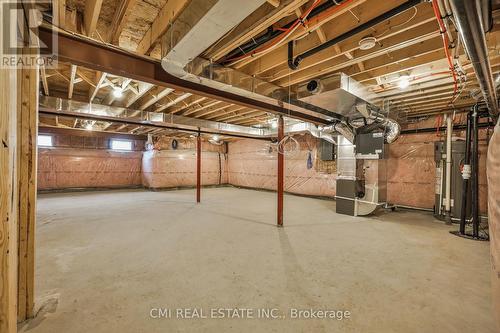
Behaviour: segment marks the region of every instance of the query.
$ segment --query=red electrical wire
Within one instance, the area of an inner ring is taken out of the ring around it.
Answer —
[[[442,37],[443,41],[444,49],[447,61],[448,61],[449,69],[453,78],[454,84],[454,88],[452,100],[454,99],[458,91],[458,82],[456,74],[451,55],[449,49],[449,39],[447,35],[447,31],[443,21],[441,17],[439,6],[437,0],[432,0],[432,5],[434,13],[439,25],[440,33]]]
[[[268,49],[280,42],[285,38],[289,36],[287,35],[300,23],[306,24],[305,19],[314,8],[319,5],[321,0],[316,0],[311,6],[311,7],[304,12],[299,18],[295,20],[291,26],[285,30],[283,34],[278,37],[268,44],[256,49],[250,53],[245,54],[240,56],[229,59],[227,60],[231,62],[243,59],[248,57],[253,56],[257,53],[259,53]]]
[[[228,61],[232,62],[243,59],[249,57],[266,50],[270,48],[283,40],[284,38],[289,37],[286,35],[298,25],[296,24],[303,23],[304,27],[310,23],[314,23],[318,24],[322,20],[345,7],[355,0],[347,0],[324,12],[314,17],[314,21],[310,21],[306,20],[307,17],[314,8],[318,6],[321,1],[320,0],[316,0],[309,9],[308,9],[297,19],[294,22],[288,29],[279,28],[276,30],[285,31],[282,35],[278,37],[269,44],[261,47],[249,53],[236,57],[228,59]]]

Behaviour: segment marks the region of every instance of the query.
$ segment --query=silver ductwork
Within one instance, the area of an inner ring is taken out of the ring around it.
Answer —
[[[340,122],[330,126],[334,131],[343,135],[352,143],[354,142],[354,137],[357,132],[366,133],[376,130],[383,130],[385,134],[385,141],[390,144],[397,139],[400,133],[400,126],[395,120],[388,118],[387,114],[372,102],[375,98],[374,94],[369,91],[365,86],[348,76],[342,73],[337,73],[321,80],[313,80],[306,84],[298,87],[298,98],[301,100],[328,110],[334,110],[345,118],[347,122]]]
[[[472,64],[479,83],[482,94],[489,110],[492,115],[498,116],[498,100],[488,55],[488,50],[485,36],[485,32],[490,28],[484,25],[488,22],[489,13],[483,12],[490,7],[482,5],[488,1],[482,0],[449,0],[461,39]]]
[[[41,114],[49,114],[64,117],[64,116],[73,117],[94,122],[94,127],[96,130],[108,128],[111,123],[121,123],[134,124],[140,126],[153,126],[173,130],[209,133],[249,138],[260,138],[269,139],[277,136],[277,129],[265,128],[258,128],[225,123],[171,114],[144,111],[112,106],[108,106],[99,104],[92,104],[70,100],[47,96],[40,96],[39,105],[39,110]],[[285,133],[290,135],[304,133],[308,133],[315,137],[323,139],[331,143],[336,144],[335,136],[339,133],[337,126],[337,133],[333,127],[321,128],[313,124],[304,122],[290,122],[285,127]]]
[[[263,102],[276,106],[320,118],[332,123],[345,122],[345,119],[334,110],[327,110],[321,107],[299,100],[291,93],[281,87],[220,65],[199,57],[202,52],[221,38],[267,0],[236,1],[232,0],[192,0],[189,6],[171,26],[162,41],[162,66],[165,71],[181,79],[202,84],[206,86]],[[346,124],[345,131],[351,130],[350,136],[354,136],[354,132]],[[196,22],[191,26],[187,26],[181,22]]]

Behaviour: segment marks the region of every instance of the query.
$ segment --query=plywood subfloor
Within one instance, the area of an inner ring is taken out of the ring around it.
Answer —
[[[451,228],[433,220],[430,214],[405,211],[381,214],[366,219],[334,214],[334,202],[286,195],[285,229],[274,227],[275,197],[274,193],[229,188],[203,189],[202,205],[193,204],[194,190],[160,192],[124,191],[40,195],[38,207],[36,285],[37,318],[22,326],[22,332],[224,332],[228,331],[249,332],[269,331],[310,332],[493,332],[490,299],[488,243],[475,242],[455,237],[447,233]],[[350,310],[350,320],[230,319],[150,319],[151,307],[208,309],[228,307],[251,308],[278,308],[287,316],[290,308],[335,309]]]

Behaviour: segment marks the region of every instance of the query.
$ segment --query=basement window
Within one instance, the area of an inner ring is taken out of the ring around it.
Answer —
[[[38,139],[37,142],[38,146],[43,147],[52,147],[53,145],[52,136],[48,135],[38,135]]]
[[[111,149],[114,150],[131,151],[132,149],[132,141],[126,140],[111,139]]]

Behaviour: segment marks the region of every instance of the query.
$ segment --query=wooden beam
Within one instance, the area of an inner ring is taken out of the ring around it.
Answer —
[[[435,18],[431,6],[424,5],[419,7],[417,15],[411,22],[389,29],[390,25],[383,24],[377,26],[370,30],[371,35],[378,36],[379,43],[384,43],[385,40],[394,36],[400,34],[399,41],[403,41],[405,32],[425,25],[437,28],[435,24]],[[287,57],[287,48],[286,45],[274,50],[263,57],[256,59],[253,58],[251,62],[240,69],[248,75],[254,75],[261,74],[266,77],[269,77],[276,73],[288,72]],[[332,39],[354,28],[359,24],[350,15],[340,15],[334,21],[328,22],[321,21],[321,26],[328,40]],[[333,47],[334,53],[329,50],[322,51],[320,54],[314,55],[317,57],[340,57],[342,61],[346,59],[341,54],[354,51],[359,48],[359,37],[355,36],[340,43]],[[319,41],[313,34],[297,41],[295,48],[295,54],[297,55],[307,51],[317,46]],[[374,6],[369,2],[360,5],[359,9],[364,14],[360,23],[364,23],[379,13],[378,6]],[[401,15],[389,22],[400,24],[405,22],[409,17]],[[380,4],[387,10],[394,6],[394,1],[390,2],[384,2]],[[299,69],[304,67],[302,63]]]
[[[168,0],[160,11],[158,15],[152,23],[150,28],[148,29],[143,38],[138,44],[136,52],[143,54],[148,54],[154,47],[157,43],[159,38],[167,31],[169,26],[180,14],[184,10],[191,0]]]
[[[41,65],[43,66],[40,66],[40,75],[42,82],[44,94],[47,96],[49,95],[49,90],[47,78],[45,66]]]
[[[237,47],[253,37],[257,35],[282,18],[294,12],[298,8],[308,2],[308,0],[283,0],[278,7],[270,11],[269,12],[269,7],[262,6],[245,20],[238,25],[234,30],[221,39],[221,41],[211,48],[205,53],[205,57],[212,59],[219,59]]]
[[[132,105],[145,94],[153,88],[155,86],[152,84],[143,82],[139,82],[137,88],[137,92],[134,91],[129,98],[128,97],[124,103],[125,107],[129,107]]]
[[[36,160],[37,147],[38,109],[39,83],[39,68],[20,69],[20,75],[18,79],[18,119],[17,123],[18,139],[18,169],[17,167],[19,197],[18,234],[18,253],[19,257],[18,268],[18,320],[21,321],[34,316],[34,275],[35,245],[34,241],[35,235],[37,177]]]
[[[167,109],[172,106],[173,106],[187,98],[191,96],[193,94],[189,93],[184,93],[174,99],[169,101],[169,102],[164,105],[161,106],[156,109],[155,112],[160,112]]]
[[[75,82],[77,67],[76,65],[71,65],[70,73],[70,77],[68,89],[68,99],[72,99],[73,91]]]
[[[172,92],[175,89],[169,88],[161,88],[163,89],[156,94],[151,96],[153,97],[143,103],[139,108],[140,111],[144,110],[158,101]]]
[[[89,90],[89,101],[91,104],[93,100],[96,96],[99,90],[103,84],[106,79],[107,75],[107,73],[98,71],[97,73],[96,71],[96,83],[94,88],[91,88],[90,92]]]
[[[133,8],[137,2],[137,0],[121,0],[119,5],[116,9],[115,14],[112,21],[109,29],[109,33],[108,40],[113,44],[119,45],[119,38],[125,26],[128,22],[128,18]]]
[[[88,36],[92,36],[96,30],[98,18],[100,13],[103,0],[85,0],[84,18],[84,22],[85,34]]]
[[[116,98],[112,90],[112,91],[103,99],[102,104],[112,105]],[[125,78],[119,86],[121,87],[122,91],[123,92],[129,85],[132,81],[132,79],[126,78]]]
[[[58,27],[65,29],[66,27],[66,0],[53,0],[52,2],[53,20],[53,24]]]
[[[17,81],[18,70],[6,68],[0,71],[0,170],[0,287],[0,332],[13,333],[17,332],[17,276],[18,260],[17,251],[18,235],[17,174],[16,169],[17,157],[16,153],[17,145]]]
[[[276,8],[279,7],[280,3],[280,0],[267,0],[268,3],[272,5],[272,6]]]
[[[173,114],[178,113],[193,106],[194,105],[200,104],[200,103],[208,98],[204,97],[201,97],[193,95],[188,102],[184,101],[183,100],[184,105],[180,106],[181,107],[178,106],[169,112],[169,113]]]

